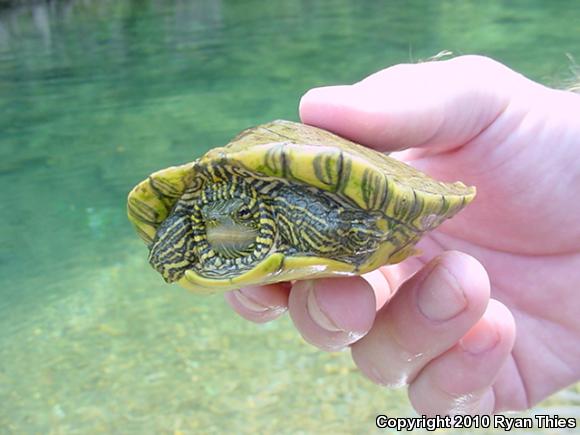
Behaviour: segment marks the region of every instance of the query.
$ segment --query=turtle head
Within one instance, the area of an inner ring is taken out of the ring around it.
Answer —
[[[249,257],[256,248],[256,240],[259,234],[257,222],[246,203],[238,198],[228,198],[207,202],[199,200],[193,204],[179,204],[157,228],[156,234],[150,247],[149,262],[163,277],[167,283],[180,280],[188,269],[214,269],[221,274],[231,276],[240,268],[239,259]]]
[[[247,177],[239,177],[234,173],[228,173],[226,179],[225,170],[218,176],[211,167],[200,166],[195,168],[196,175],[177,201],[173,203],[166,217],[156,228],[149,247],[149,262],[163,277],[166,282],[179,282],[182,286],[204,292],[197,287],[204,287],[209,292],[226,289],[233,286],[234,281],[247,282],[244,277],[247,273],[256,274],[256,281],[264,270],[256,267],[267,257],[275,243],[275,234],[271,207],[268,202],[253,186],[255,180]]]

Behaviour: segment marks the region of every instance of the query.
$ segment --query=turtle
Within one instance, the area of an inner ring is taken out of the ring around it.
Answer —
[[[455,215],[474,199],[476,190],[458,181],[451,183],[437,181],[401,161],[314,126],[283,120],[276,120],[243,131],[225,146],[212,149],[193,162],[160,170],[135,186],[129,193],[127,207],[129,219],[149,249],[148,263],[169,283],[175,282],[196,293],[215,293],[249,286],[301,279],[364,274],[386,264],[395,264],[418,252],[415,247],[421,236]]]

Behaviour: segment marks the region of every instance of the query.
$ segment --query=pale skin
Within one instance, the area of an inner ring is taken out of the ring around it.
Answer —
[[[386,266],[364,277],[324,279],[247,288],[227,294],[226,299],[241,316],[255,322],[271,321],[288,310],[297,329],[308,342],[327,352],[349,347],[354,361],[364,375],[377,384],[395,387],[407,386],[410,400],[417,413],[429,415],[455,413],[485,414],[530,408],[542,399],[580,379],[580,95],[544,87],[490,59],[477,56],[463,56],[451,60],[410,65],[398,65],[378,72],[353,85],[316,88],[303,95],[299,111],[303,122],[330,130],[377,150],[386,151],[440,180],[463,182],[477,187],[477,199],[463,212],[423,238],[419,245],[423,254],[393,266]]]

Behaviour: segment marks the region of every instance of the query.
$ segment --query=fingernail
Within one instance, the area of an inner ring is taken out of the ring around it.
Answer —
[[[421,285],[418,295],[418,307],[424,316],[433,321],[444,321],[449,320],[461,313],[467,307],[467,301],[463,292],[456,279],[445,267],[440,264],[436,264]]]
[[[255,301],[243,293],[238,289],[234,294],[239,303],[247,309],[253,312],[264,312],[270,309],[270,307],[265,306]]]
[[[329,316],[324,313],[320,307],[317,301],[313,283],[311,283],[308,291],[307,302],[307,310],[311,318],[318,326],[327,331],[332,332],[344,332],[344,330],[340,328],[331,320]]]
[[[463,349],[463,350],[474,355],[480,354],[490,350],[499,342],[500,337],[496,329],[488,324],[487,326],[479,325],[473,329],[464,337],[458,342]]]

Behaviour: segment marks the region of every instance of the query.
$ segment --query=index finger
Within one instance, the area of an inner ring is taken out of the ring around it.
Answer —
[[[276,319],[286,312],[288,308],[291,289],[293,285],[290,281],[271,284],[248,287],[226,293],[225,296],[226,301],[239,315],[248,320],[258,323],[263,323]],[[378,269],[362,276],[371,287],[374,293],[374,298],[378,309],[391,297],[392,290],[387,279],[387,274]],[[331,299],[327,304],[331,305],[334,303]]]
[[[353,85],[347,86],[332,86],[312,89],[303,96],[300,105],[300,116],[303,122],[329,130],[354,141],[382,151],[391,151],[428,145],[431,151],[448,151],[466,144],[491,125],[506,108],[514,95],[523,95],[540,86],[497,62],[483,56],[462,56],[451,60],[397,65],[378,72]]]

